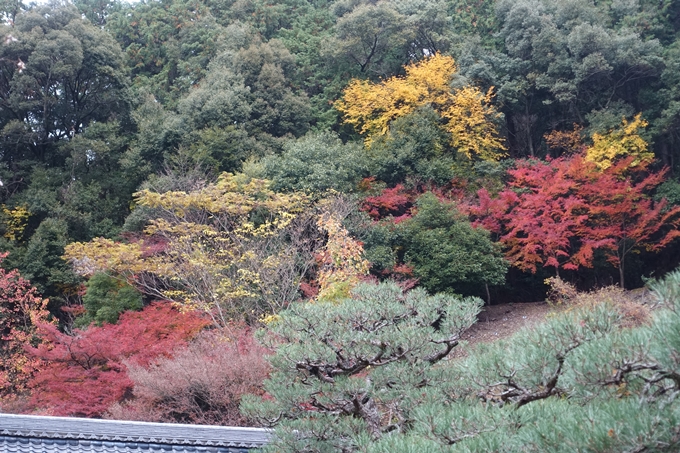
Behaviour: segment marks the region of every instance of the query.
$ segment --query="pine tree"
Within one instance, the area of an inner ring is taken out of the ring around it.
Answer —
[[[652,285],[653,293],[647,305],[626,300],[624,291],[614,288],[580,296],[573,306],[538,326],[525,329],[509,339],[477,346],[466,358],[440,361],[457,342],[458,334],[473,322],[477,302],[429,296],[417,290],[404,295],[391,284],[357,287],[353,298],[333,306],[316,304],[300,305],[282,315],[263,337],[279,348],[271,361],[276,370],[265,386],[273,399],[251,400],[241,407],[279,424],[270,451],[397,453],[405,452],[574,452],[636,451],[677,452],[680,444],[680,269]]]
[[[270,360],[276,370],[265,384],[265,389],[274,399],[252,398],[243,405],[246,413],[271,424],[281,421],[280,437],[272,444],[273,451],[354,451],[359,438],[378,439],[390,432],[407,430],[412,418],[412,409],[420,404],[428,388],[439,385],[442,376],[430,372],[460,343],[460,334],[475,322],[482,301],[475,298],[462,299],[446,295],[429,296],[420,288],[405,294],[395,283],[376,284],[363,284],[353,288],[352,297],[336,303],[306,303],[294,304],[271,323],[261,337],[266,345],[277,350]]]

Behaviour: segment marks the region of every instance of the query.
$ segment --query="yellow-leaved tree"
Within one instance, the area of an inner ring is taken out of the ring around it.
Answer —
[[[224,325],[234,319],[256,320],[267,314],[276,312],[298,297],[298,286],[301,278],[314,263],[314,251],[319,241],[309,232],[315,228],[315,217],[305,210],[311,203],[305,195],[297,193],[287,194],[276,193],[270,189],[268,181],[224,173],[215,183],[193,191],[160,193],[144,190],[135,194],[137,205],[152,209],[156,216],[148,224],[142,237],[128,243],[120,243],[99,237],[87,243],[73,243],[66,247],[64,258],[70,261],[77,272],[87,276],[100,271],[125,280],[150,296],[170,300],[183,308],[205,310],[217,325]]]
[[[621,127],[609,131],[605,134],[594,133],[592,136],[593,145],[586,150],[586,160],[595,163],[600,170],[605,170],[618,160],[624,157],[634,156],[630,166],[636,166],[643,162],[648,162],[654,159],[654,154],[648,151],[648,144],[639,134],[648,124],[639,113],[630,121],[623,118]]]
[[[21,239],[28,222],[30,215],[27,206],[17,206],[13,208],[9,208],[2,204],[2,212],[4,215],[4,232],[3,236],[10,241],[17,241]]]
[[[328,235],[327,243],[317,257],[321,267],[318,272],[319,292],[315,300],[334,302],[349,297],[351,290],[360,282],[360,278],[369,274],[370,264],[363,256],[363,245],[350,236],[349,232],[343,227],[340,220],[330,212],[324,212],[318,217],[317,226]]]
[[[470,159],[497,160],[504,156],[505,147],[499,135],[494,122],[500,115],[492,104],[493,95],[491,89],[486,93],[471,85],[458,89],[452,88],[452,82],[458,70],[453,58],[437,53],[430,58],[405,66],[405,77],[392,77],[379,83],[362,80],[352,80],[343,93],[343,97],[335,103],[335,107],[343,113],[345,122],[354,126],[360,134],[365,135],[367,146],[370,146],[374,137],[388,133],[390,124],[395,119],[408,115],[420,107],[430,105],[444,120],[443,128],[450,134],[452,146]]]

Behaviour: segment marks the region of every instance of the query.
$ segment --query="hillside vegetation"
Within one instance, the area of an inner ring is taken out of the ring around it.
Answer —
[[[279,426],[271,451],[677,451],[679,439],[677,322],[680,240],[680,3],[670,0],[279,0],[152,0],[137,2],[79,0],[38,5],[9,0],[0,2],[0,405],[1,411],[194,423]],[[460,349],[483,304],[534,302],[547,299],[560,308],[542,324],[498,342]],[[626,290],[650,285],[654,300],[631,300]]]

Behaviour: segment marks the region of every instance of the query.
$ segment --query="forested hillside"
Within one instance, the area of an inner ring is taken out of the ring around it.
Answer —
[[[657,296],[640,305],[623,293],[669,273],[680,264],[680,3],[672,0],[164,0],[152,1],[80,0],[40,5],[1,0],[0,40],[0,408],[5,411],[200,423],[285,425],[274,451],[444,451],[517,450],[521,444],[536,451],[583,450],[675,451],[680,441],[678,404],[677,273],[655,284]],[[448,357],[485,303],[543,301],[550,290],[567,314],[462,361]],[[592,437],[573,437],[570,426],[590,417]],[[543,420],[566,416],[562,430],[544,431]],[[623,428],[622,419],[640,413],[640,426]]]

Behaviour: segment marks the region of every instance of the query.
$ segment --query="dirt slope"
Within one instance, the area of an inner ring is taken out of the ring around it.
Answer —
[[[456,348],[454,357],[465,356],[470,348],[480,342],[490,342],[510,336],[525,326],[537,324],[544,320],[549,313],[558,309],[544,302],[504,304],[483,307],[478,317],[478,322],[462,334],[462,340],[468,341],[466,345]]]

